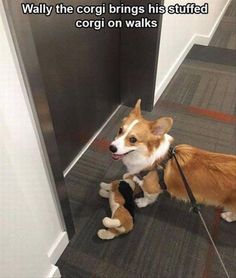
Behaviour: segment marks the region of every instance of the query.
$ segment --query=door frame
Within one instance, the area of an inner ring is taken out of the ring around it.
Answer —
[[[68,196],[60,160],[55,134],[44,86],[40,71],[40,66],[39,64],[28,17],[20,13],[13,15],[8,4],[8,0],[3,0],[3,4],[18,60],[32,110],[43,152],[51,182],[51,190],[57,207],[59,212],[59,217],[64,229],[68,234],[69,240],[73,237],[75,230]],[[19,16],[21,24],[16,25],[14,21],[15,16]]]

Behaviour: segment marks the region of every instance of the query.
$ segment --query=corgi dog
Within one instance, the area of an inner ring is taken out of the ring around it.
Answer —
[[[163,117],[153,121],[149,121],[143,118],[140,106],[141,100],[138,100],[134,108],[127,117],[123,119],[117,135],[109,147],[114,160],[122,160],[127,169],[128,173],[124,175],[124,179],[130,176],[139,184],[142,189],[144,196],[135,200],[138,207],[144,207],[154,202],[162,191],[157,173],[152,166],[161,164],[167,157],[170,146],[173,142],[173,138],[168,133],[172,126],[173,122],[172,118],[168,117]],[[223,208],[224,212],[221,213],[221,217],[226,221],[231,222],[236,220],[236,156],[206,151],[189,145],[176,145],[175,154],[182,169],[189,183],[193,193],[198,203]],[[170,195],[184,201],[188,201],[189,199],[175,161],[172,157],[166,164],[164,172],[164,178],[168,191]],[[135,174],[147,169],[153,169],[141,181]]]
[[[111,217],[105,217],[102,222],[107,229],[102,229],[98,230],[97,234],[100,239],[105,239],[107,240],[112,239],[122,234],[128,233],[133,229],[134,223],[134,210],[135,206],[133,194],[135,189],[135,185],[134,181],[130,179],[118,181],[114,181],[111,183],[103,183],[105,182],[100,183],[99,195],[104,198],[108,198],[112,214]]]

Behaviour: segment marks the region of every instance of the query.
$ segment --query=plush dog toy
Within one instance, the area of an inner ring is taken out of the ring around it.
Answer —
[[[135,207],[134,198],[135,183],[130,179],[128,179],[119,181],[117,180],[109,184],[102,182],[100,186],[99,194],[104,198],[108,198],[111,210],[111,217],[105,217],[102,222],[107,229],[102,229],[98,230],[97,234],[100,239],[104,239],[108,240],[118,236],[129,232],[133,229],[134,223],[134,211]]]

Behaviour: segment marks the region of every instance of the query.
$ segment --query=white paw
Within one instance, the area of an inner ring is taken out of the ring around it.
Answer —
[[[146,207],[149,203],[147,198],[143,197],[141,198],[139,198],[135,199],[136,204],[139,208]]]
[[[114,219],[107,217],[105,217],[102,222],[104,226],[108,228],[113,228],[118,227],[122,224],[121,223],[119,219]]]
[[[106,190],[110,190],[112,185],[111,183],[107,183],[101,182],[100,184],[100,188]]]
[[[234,221],[236,221],[236,214],[235,214],[231,212],[223,212],[222,214],[221,212],[221,217],[226,221],[230,223]]]
[[[115,236],[115,234],[114,234],[109,231],[105,229],[102,229],[98,230],[97,234],[100,239],[107,239],[105,240],[113,239]]]
[[[105,189],[100,189],[99,191],[99,195],[104,198],[109,198],[109,191],[103,190]]]
[[[143,180],[141,180],[136,176],[134,176],[133,179],[133,181],[139,185],[141,188],[143,184]]]

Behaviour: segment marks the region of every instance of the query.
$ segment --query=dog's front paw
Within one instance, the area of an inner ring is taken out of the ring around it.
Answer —
[[[143,197],[141,198],[139,198],[135,199],[136,204],[139,208],[146,207],[149,203],[147,198]]]
[[[235,214],[231,212],[225,212],[221,213],[222,220],[223,219],[228,222],[230,223],[234,221],[236,221],[236,214]]]
[[[113,239],[115,236],[115,234],[114,234],[108,230],[104,229],[99,229],[101,230],[98,230],[97,234],[100,239],[106,240]]]

